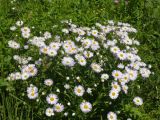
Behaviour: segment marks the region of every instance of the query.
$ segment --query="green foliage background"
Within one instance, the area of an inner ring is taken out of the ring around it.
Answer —
[[[138,30],[137,39],[140,40],[141,45],[139,48],[139,53],[142,59],[148,64],[153,65],[152,70],[155,74],[151,76],[148,80],[134,82],[130,89],[131,89],[131,95],[137,95],[141,96],[144,100],[144,105],[141,107],[135,107],[132,103],[125,104],[121,111],[124,112],[124,116],[119,117],[121,118],[125,118],[125,114],[129,114],[133,119],[138,120],[160,120],[160,0],[129,0],[128,6],[127,4],[126,6],[124,0],[121,0],[120,4],[116,4],[111,0],[18,0],[12,4],[11,4],[10,0],[0,0],[0,75],[0,120],[32,120],[30,119],[40,120],[41,119],[30,105],[28,105],[22,100],[17,97],[12,83],[8,83],[5,79],[10,72],[14,71],[15,65],[11,59],[14,53],[7,46],[7,41],[11,39],[11,33],[9,27],[13,25],[17,20],[21,19],[30,26],[36,26],[37,29],[43,31],[50,29],[52,25],[59,24],[59,20],[71,19],[75,23],[82,25],[91,26],[98,22],[102,23],[108,20],[127,22],[134,26]],[[106,118],[101,114],[105,114],[105,110],[103,110],[96,114],[98,120],[106,120]],[[14,6],[16,10],[11,10]],[[74,117],[69,119],[75,119]]]

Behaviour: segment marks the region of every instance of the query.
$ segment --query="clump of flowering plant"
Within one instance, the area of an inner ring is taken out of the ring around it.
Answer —
[[[19,95],[19,96],[33,102],[38,106],[42,108],[41,113],[45,114],[49,117],[55,116],[61,113],[65,116],[75,116],[81,114],[89,114],[95,111],[97,106],[97,92],[99,95],[99,89],[102,89],[103,94],[106,99],[100,102],[109,103],[112,101],[116,101],[117,98],[121,99],[121,94],[127,94],[129,91],[129,83],[133,82],[141,77],[146,78],[150,76],[151,72],[147,65],[143,62],[138,54],[137,46],[140,45],[139,41],[133,38],[133,35],[138,31],[127,23],[108,21],[105,25],[98,23],[92,27],[80,27],[70,21],[62,21],[59,34],[46,31],[42,34],[34,34],[35,29],[32,29],[24,25],[23,21],[17,21],[15,26],[10,28],[14,34],[19,36],[8,42],[9,47],[15,49],[16,54],[12,57],[16,62],[18,69],[14,72],[9,74],[8,79],[10,81],[17,81],[23,86],[19,87],[18,85],[14,86],[25,95]],[[116,110],[112,111],[108,110],[106,117],[109,120],[115,120],[118,118]],[[132,102],[139,106],[143,104],[143,100],[139,97],[135,97]],[[112,108],[112,104],[108,107]]]

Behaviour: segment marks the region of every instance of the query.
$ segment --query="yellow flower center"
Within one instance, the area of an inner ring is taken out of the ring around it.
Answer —
[[[81,93],[81,89],[77,89],[77,92],[80,93]]]
[[[54,98],[52,97],[51,96],[50,101],[54,101]]]
[[[84,109],[88,109],[89,108],[88,105],[84,105]]]

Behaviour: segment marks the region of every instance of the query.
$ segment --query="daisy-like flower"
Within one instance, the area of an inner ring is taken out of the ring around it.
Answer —
[[[38,97],[38,93],[33,91],[34,92],[30,92],[27,94],[29,99],[36,99]]]
[[[128,69],[126,69],[126,70],[129,75],[129,79],[133,81],[137,79],[138,73],[136,70]]]
[[[40,52],[46,54],[48,54],[49,48],[48,46],[44,46],[40,48]]]
[[[93,57],[93,53],[89,51],[84,51],[83,53],[85,57],[85,58],[89,58]]]
[[[135,59],[134,54],[130,53],[125,54],[127,55],[126,58],[131,61],[135,61]]]
[[[27,93],[31,93],[32,92],[37,93],[38,92],[38,88],[35,86],[31,84],[29,85],[31,86],[27,87]]]
[[[121,90],[121,88],[119,84],[118,86],[118,82],[112,82],[112,89],[118,92],[122,91]]]
[[[87,49],[88,48],[91,46],[92,42],[92,40],[90,39],[85,39],[83,40],[82,41],[82,46]]]
[[[91,50],[92,49],[94,51],[98,50],[100,47],[98,42],[94,40],[92,40]]]
[[[17,21],[16,24],[18,26],[22,26],[23,25],[23,21],[19,20],[21,21]]]
[[[118,70],[114,70],[112,73],[112,76],[115,78],[113,79],[117,79],[116,80],[121,78],[122,77],[122,73]]]
[[[140,68],[140,73],[142,77],[147,78],[150,76],[151,72],[149,69],[145,68]]]
[[[86,92],[89,94],[93,93],[92,92],[92,89],[91,88],[87,88]]]
[[[49,117],[54,115],[54,111],[53,108],[47,108],[45,112],[46,116],[48,116]]]
[[[78,96],[83,96],[83,95],[85,91],[83,87],[84,86],[79,85],[77,86],[75,86],[74,91],[74,93]]]
[[[82,112],[87,113],[91,111],[92,109],[92,104],[89,102],[83,102],[80,104],[80,108]]]
[[[20,44],[12,40],[8,41],[8,43],[9,47],[15,49],[19,49],[20,48]]]
[[[53,84],[53,80],[51,79],[46,79],[44,82],[45,85],[48,86],[52,86]]]
[[[121,69],[124,69],[124,66],[121,62],[120,65],[119,63],[117,67]]]
[[[109,79],[109,75],[105,73],[101,75],[101,79],[104,80],[108,80]]]
[[[27,80],[30,76],[29,73],[25,72],[23,72],[21,76],[22,81],[23,80]]]
[[[86,59],[82,56],[79,56],[77,59],[78,62],[81,66],[85,66],[87,62],[86,63]]]
[[[50,94],[46,97],[46,101],[49,102],[47,103],[52,105],[57,103],[58,101],[58,96],[55,94]]]
[[[46,31],[44,34],[44,38],[46,39],[50,39],[52,36],[50,32]]]
[[[133,102],[136,104],[134,105],[141,106],[143,103],[143,99],[139,97],[135,97],[133,100]]]
[[[78,34],[81,36],[85,35],[85,31],[84,31],[81,29],[77,29]]]
[[[29,38],[30,37],[30,33],[28,32],[22,32],[22,37],[25,38]]]
[[[56,50],[56,51],[59,50],[59,49],[61,45],[61,43],[57,42],[51,42],[49,45],[50,48]]]
[[[57,55],[57,51],[53,49],[49,49],[47,52],[47,54],[51,57],[53,57]]]
[[[65,57],[62,59],[62,63],[63,65],[71,67],[74,66],[75,63],[73,58],[71,57]]]
[[[62,31],[63,33],[68,34],[69,32],[69,30],[64,28],[63,30],[62,28]]]
[[[114,46],[110,48],[110,51],[115,54],[116,53],[117,53],[121,50],[116,46]]]
[[[17,80],[21,79],[21,73],[20,72],[16,72],[15,75],[15,79]]]
[[[92,63],[91,66],[92,70],[98,73],[99,73],[103,70],[100,65],[96,63]]]
[[[28,65],[23,67],[21,71],[23,72],[21,73],[28,73],[30,77],[31,76],[35,76],[36,75],[38,70],[37,69],[35,66],[35,64],[28,64]]]
[[[117,56],[120,60],[125,60],[126,58],[126,54],[123,52],[119,52],[118,51]]]
[[[98,31],[96,30],[92,30],[91,33],[94,37],[97,37],[98,35]]]
[[[122,89],[125,94],[129,93],[128,92],[128,86],[126,85],[122,85]]]
[[[30,33],[30,29],[27,27],[22,27],[21,30],[22,33]]]
[[[69,84],[65,84],[64,87],[66,89],[70,89],[70,85]]]
[[[58,103],[54,105],[54,111],[58,112],[62,112],[64,109],[64,105],[60,104],[62,103]]]
[[[10,29],[11,31],[15,31],[17,29],[16,26],[11,26]]]
[[[112,112],[109,112],[107,115],[108,120],[117,120],[117,116],[116,113]]]
[[[117,99],[119,95],[118,91],[112,89],[111,91],[110,89],[109,96],[112,100],[113,99]]]

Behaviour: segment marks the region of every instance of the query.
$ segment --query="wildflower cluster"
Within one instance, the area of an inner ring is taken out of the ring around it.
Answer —
[[[31,55],[26,57],[26,54],[20,55],[14,55],[13,58],[19,66],[20,70],[9,74],[8,80],[13,81],[18,80],[27,84],[26,88],[28,99],[34,100],[37,99],[47,106],[44,112],[48,118],[64,111],[64,116],[68,116],[70,114],[75,117],[76,111],[70,110],[76,107],[73,106],[79,106],[77,109],[86,114],[93,111],[96,106],[93,105],[96,99],[90,101],[89,96],[94,96],[93,92],[97,92],[97,86],[103,86],[106,91],[106,96],[108,101],[114,100],[120,97],[120,93],[127,94],[129,89],[128,83],[132,82],[141,77],[146,78],[150,76],[151,72],[147,64],[144,63],[138,55],[138,51],[137,46],[141,45],[137,40],[131,37],[137,30],[127,23],[108,21],[105,25],[98,23],[93,27],[80,27],[74,24],[70,21],[62,21],[63,27],[60,35],[46,31],[38,36],[34,35],[29,27],[24,26],[23,21],[17,21],[15,26],[12,26],[10,29],[15,32],[19,32],[21,39],[25,39],[24,46],[21,46],[18,38],[8,41],[8,47],[21,51],[28,51],[32,50],[32,53],[37,52],[37,57]],[[107,116],[108,120],[117,120],[117,114],[113,111],[109,111]],[[138,106],[143,104],[143,100],[139,97],[134,97],[133,102]]]

